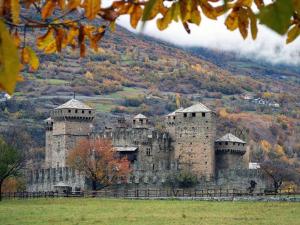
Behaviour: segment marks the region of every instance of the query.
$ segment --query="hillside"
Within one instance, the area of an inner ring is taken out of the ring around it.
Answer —
[[[175,93],[180,93],[182,106],[187,106],[197,101],[201,101],[218,112],[222,109],[226,109],[229,114],[221,116],[220,129],[225,124],[228,129],[234,129],[238,128],[250,130],[249,138],[257,142],[262,139],[266,139],[274,144],[283,139],[280,143],[290,149],[297,145],[299,134],[299,101],[300,95],[299,70],[292,68],[279,68],[239,58],[230,54],[202,49],[185,49],[152,38],[134,34],[120,27],[113,33],[108,33],[103,39],[98,53],[89,52],[88,56],[84,58],[79,58],[79,53],[68,48],[60,54],[46,55],[40,54],[41,66],[35,74],[24,72],[25,81],[19,84],[14,97],[10,101],[1,100],[0,105],[0,123],[3,130],[12,125],[23,124],[26,128],[35,138],[39,145],[43,145],[43,125],[42,120],[49,116],[49,110],[72,97],[75,91],[76,96],[97,109],[96,127],[100,129],[105,124],[113,117],[120,114],[125,115],[135,114],[140,112],[153,117],[153,120],[159,120],[158,115],[163,115],[175,109]],[[270,102],[279,102],[280,108],[274,108],[267,105],[260,105],[241,99],[241,94],[245,94],[265,98]],[[286,115],[284,122],[290,126],[282,125],[282,120],[278,119],[282,114]],[[271,131],[271,127],[276,127],[277,132]]]

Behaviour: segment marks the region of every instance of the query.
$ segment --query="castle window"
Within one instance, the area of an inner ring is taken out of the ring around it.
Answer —
[[[84,110],[82,110],[83,115],[84,114]]]
[[[221,141],[220,143],[219,141],[219,145],[222,145]]]
[[[71,110],[69,108],[68,113],[71,113]]]
[[[205,113],[203,111],[202,116],[203,117],[205,117]]]
[[[196,117],[196,113],[194,111],[192,114],[192,117]]]
[[[238,146],[240,146],[240,143],[238,143]]]
[[[176,117],[174,115],[173,117],[174,121]]]
[[[228,142],[225,142],[225,145],[228,145]]]
[[[244,142],[242,145],[245,146]]]
[[[147,148],[146,150],[146,154],[147,156],[151,156],[151,148]]]
[[[133,124],[135,124],[135,122],[137,121],[133,120]]]
[[[237,143],[233,142],[233,146],[234,145]]]
[[[152,164],[152,170],[155,170],[155,166],[156,165]]]
[[[75,113],[78,113],[78,110],[76,108]]]
[[[183,117],[187,117],[187,113],[182,114],[185,116]]]
[[[91,111],[89,111],[89,114],[91,114]]]

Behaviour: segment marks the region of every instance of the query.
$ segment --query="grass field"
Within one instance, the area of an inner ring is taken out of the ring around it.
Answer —
[[[207,225],[215,224],[220,225],[234,224],[247,225],[258,225],[262,224],[269,225],[273,224],[280,225],[300,225],[300,203],[274,202],[216,202],[194,201],[162,200],[142,200],[86,199],[82,198],[80,199],[47,199],[25,200],[7,200],[0,203],[0,225],[34,225],[38,224],[43,225],[54,225],[52,224],[67,225],[71,224],[86,225],[98,224],[105,225],[163,225],[167,224],[178,225],[198,225],[202,224]]]

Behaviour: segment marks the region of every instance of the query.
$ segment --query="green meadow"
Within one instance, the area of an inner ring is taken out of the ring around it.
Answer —
[[[211,225],[215,224],[220,225],[234,224],[245,225],[257,225],[262,224],[269,225],[273,224],[280,225],[300,225],[300,203],[278,202],[224,202],[202,201],[159,200],[133,200],[89,198],[76,198],[72,199],[60,198],[53,199],[5,200],[0,203],[0,225],[51,225],[55,224],[64,225],[90,225],[94,224],[109,225],[164,225],[168,224],[179,225]]]

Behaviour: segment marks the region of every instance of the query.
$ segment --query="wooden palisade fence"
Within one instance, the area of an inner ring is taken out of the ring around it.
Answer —
[[[267,192],[263,190],[257,191],[253,193],[248,193],[250,192],[245,190],[231,189],[203,189],[201,190],[193,189],[133,189],[129,190],[125,189],[121,190],[115,189],[105,189],[100,191],[70,192],[9,192],[2,193],[3,198],[11,199],[18,198],[16,199],[31,198],[43,198],[66,197],[91,197],[114,198],[199,198],[203,197],[208,198],[227,197],[250,196],[293,196],[300,195],[300,191],[291,190],[283,191],[279,189],[278,193],[272,192]]]

